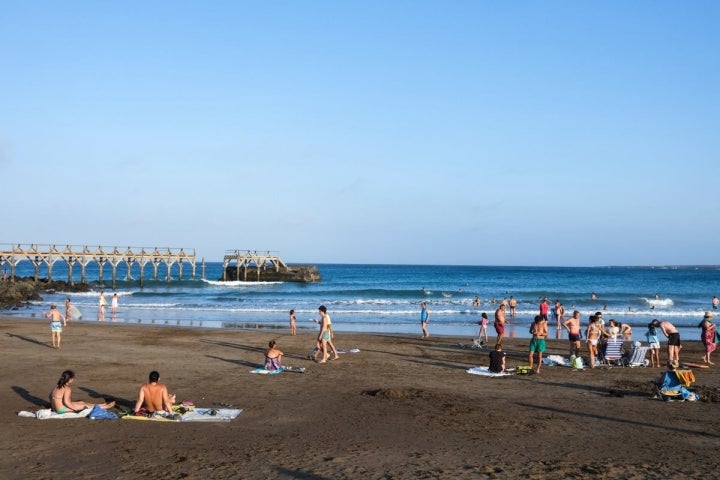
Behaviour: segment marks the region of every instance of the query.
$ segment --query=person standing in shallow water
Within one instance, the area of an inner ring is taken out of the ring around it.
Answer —
[[[104,321],[105,317],[105,313],[107,302],[104,295],[104,291],[101,291],[99,297],[98,321]]]
[[[430,314],[426,302],[422,301],[421,304],[421,312],[420,316],[422,333],[423,333],[422,338],[429,338],[429,333],[427,329],[427,323],[429,322],[429,318]]]
[[[291,309],[289,313],[290,331],[292,336],[296,335],[296,319],[295,310]]]

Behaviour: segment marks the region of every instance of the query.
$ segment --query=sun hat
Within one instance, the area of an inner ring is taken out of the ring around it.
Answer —
[[[704,315],[704,318],[713,318],[713,316],[712,312],[708,311],[706,311]]]

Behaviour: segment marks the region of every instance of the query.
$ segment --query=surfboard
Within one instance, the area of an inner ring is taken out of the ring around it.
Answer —
[[[82,317],[82,313],[73,305],[71,305],[69,311],[70,314],[73,319],[79,319]]]
[[[680,365],[685,367],[700,368],[709,368],[709,365],[700,364],[692,362],[681,362]]]

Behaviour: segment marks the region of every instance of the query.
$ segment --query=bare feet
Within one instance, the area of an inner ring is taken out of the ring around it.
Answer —
[[[332,360],[336,360],[340,359],[340,357],[336,355],[336,356],[332,358]]]

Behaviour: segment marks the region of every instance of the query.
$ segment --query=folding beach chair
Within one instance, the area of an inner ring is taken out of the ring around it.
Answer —
[[[623,366],[622,355],[623,340],[619,338],[610,338],[605,342],[602,354],[602,364],[605,366]]]
[[[646,361],[645,359],[650,346],[634,346],[630,354],[626,360],[625,365],[629,367],[646,367]]]

